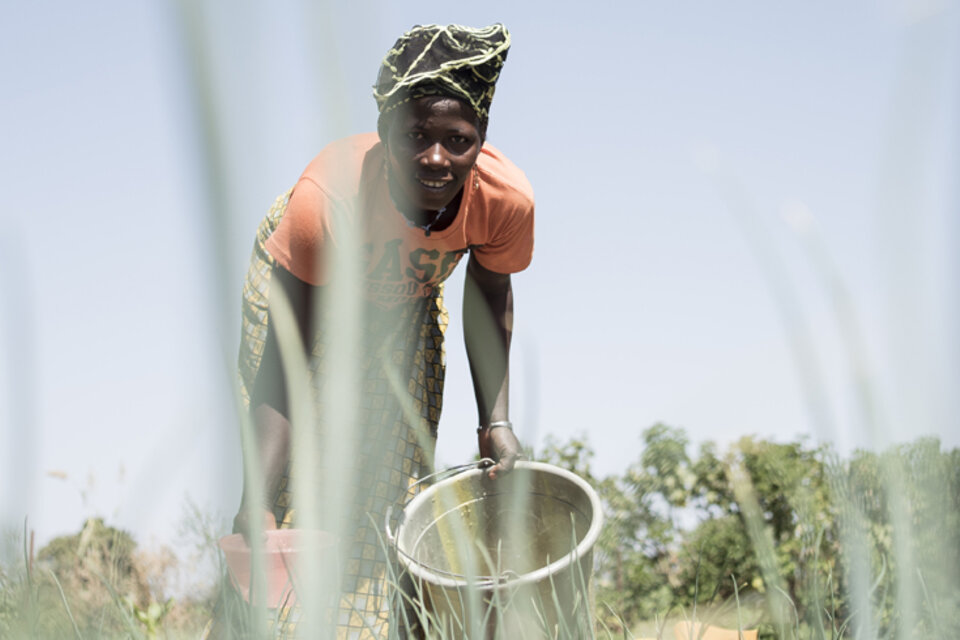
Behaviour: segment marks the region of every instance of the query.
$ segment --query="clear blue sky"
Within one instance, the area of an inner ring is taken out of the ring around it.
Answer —
[[[956,3],[940,2],[726,2],[560,2],[404,3],[204,2],[203,34],[230,216],[216,232],[211,224],[201,133],[189,70],[195,68],[178,14],[167,2],[4,3],[0,9],[0,225],[0,514],[3,527],[21,528],[25,513],[41,539],[76,530],[86,515],[97,513],[149,540],[169,540],[187,491],[199,505],[232,513],[239,490],[239,448],[229,387],[237,338],[239,292],[256,225],[275,196],[291,186],[311,157],[336,136],[373,129],[377,112],[369,91],[382,55],[400,33],[415,23],[507,24],[515,40],[493,103],[489,138],[525,170],[537,194],[537,248],[532,268],[516,277],[513,418],[526,442],[588,434],[600,473],[620,472],[639,455],[641,430],[658,421],[685,428],[694,441],[730,442],[747,433],[786,441],[804,435],[848,449],[933,434],[959,446],[958,221],[960,158],[960,15]],[[441,463],[456,464],[473,456],[475,412],[459,327],[460,272],[449,284],[448,384],[439,447]],[[865,388],[878,419],[865,422],[859,401]]]

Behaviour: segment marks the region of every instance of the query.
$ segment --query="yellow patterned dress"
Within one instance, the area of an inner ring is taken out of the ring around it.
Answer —
[[[449,320],[442,299],[442,287],[437,287],[434,294],[385,313],[371,314],[363,329],[365,347],[359,355],[362,375],[358,425],[363,429],[362,442],[352,466],[352,473],[337,475],[342,479],[336,490],[347,492],[351,498],[353,538],[341,560],[341,597],[336,613],[336,638],[388,638],[387,560],[380,532],[387,508],[406,500],[412,483],[432,470],[444,379],[444,333]],[[239,379],[244,402],[247,406],[263,353],[267,333],[270,275],[275,262],[263,246],[283,217],[290,196],[290,191],[279,197],[259,227],[243,292]],[[288,467],[272,505],[281,528],[296,526]],[[315,375],[324,355],[324,336],[315,334],[309,359],[315,390],[324,384]],[[294,636],[297,622],[305,612],[285,611],[277,628],[277,637]],[[390,372],[401,372],[400,384],[390,378]],[[317,495],[330,488],[329,477],[324,487],[317,487]],[[316,415],[323,415],[323,407],[318,405]],[[326,477],[321,468],[318,478]]]

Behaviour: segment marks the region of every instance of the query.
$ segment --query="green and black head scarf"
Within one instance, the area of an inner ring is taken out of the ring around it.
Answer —
[[[510,45],[510,34],[502,24],[495,24],[484,28],[474,28],[457,25],[442,26],[438,25],[416,26],[399,38],[383,60],[373,94],[380,113],[378,126],[383,136],[384,116],[403,103],[428,95],[443,95],[463,100],[473,108],[485,129],[496,84]]]

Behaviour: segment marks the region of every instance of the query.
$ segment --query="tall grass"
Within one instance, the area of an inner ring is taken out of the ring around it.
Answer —
[[[837,620],[837,607],[817,607],[811,621],[802,621],[786,590],[771,539],[748,477],[734,465],[728,470],[767,589],[762,602],[772,637],[796,639],[880,638],[951,637],[957,617],[945,608],[956,602],[960,575],[925,575],[930,563],[917,558],[913,541],[941,526],[926,511],[918,518],[911,502],[917,499],[949,505],[926,475],[913,495],[906,488],[917,471],[896,455],[881,459],[886,499],[881,502],[893,527],[890,556],[896,563],[895,580],[890,583],[891,560],[871,555],[866,507],[838,463],[831,468],[833,487],[838,497],[845,596],[851,604],[849,616]],[[329,348],[314,376],[288,304],[277,288],[271,295],[271,314],[284,358],[293,425],[354,425],[361,391],[355,354],[372,347],[362,344],[363,306],[359,268],[362,238],[347,235],[329,267],[337,276],[316,302],[315,316],[328,318]],[[398,614],[433,637],[509,638],[522,637],[581,638],[614,637],[614,630],[593,627],[588,575],[574,562],[576,589],[569,593],[557,588],[532,595],[533,600],[517,606],[518,594],[505,589],[464,588],[441,607],[422,595],[423,584],[410,584],[394,563],[388,564],[387,586],[402,605]],[[212,27],[203,5],[182,0],[179,7],[188,58],[207,197],[210,262],[214,277],[220,335],[233,335],[237,305],[229,248],[224,244],[234,224],[228,192],[230,180],[221,116],[229,97],[216,94],[210,47]],[[29,552],[21,568],[4,567],[0,579],[0,594],[11,637],[41,637],[46,633],[66,633],[77,638],[104,637],[149,638],[164,634],[163,609],[141,607],[124,599],[108,576],[97,576],[110,597],[81,620],[71,604],[71,591],[53,574],[34,571]],[[317,492],[316,488],[354,484],[353,473],[374,473],[379,470],[356,470],[348,463],[366,443],[352,430],[296,428],[293,432],[293,493],[299,527],[326,530],[346,540],[351,534],[346,494],[336,490]],[[823,434],[841,429],[832,418],[821,366],[797,292],[738,184],[720,175],[719,187],[749,239],[779,307],[807,396],[812,419]],[[876,402],[855,305],[821,242],[807,234],[807,251],[831,297],[836,325],[842,336],[863,422],[877,432],[885,422]],[[334,619],[326,613],[339,596],[339,563],[322,563],[324,549],[307,544],[302,565],[321,569],[297,572],[297,597],[304,612],[294,633],[299,637],[335,637]],[[217,614],[231,621],[233,637],[267,638],[277,634],[281,613],[265,605],[249,607],[225,583]],[[474,548],[468,524],[455,518],[451,522],[452,551],[466,559],[458,572],[470,586],[509,570],[496,552]],[[256,452],[254,427],[237,391],[237,418],[247,459],[247,486],[263,486],[263,474]],[[516,482],[502,538],[521,541],[530,534],[523,517],[530,489]],[[408,423],[422,423],[405,389],[405,374],[383,357],[386,375]],[[810,585],[815,603],[838,592],[832,576],[813,575]],[[928,557],[945,556],[950,537],[926,536]],[[255,591],[265,591],[264,557],[254,544]],[[56,609],[69,625],[44,628],[42,615]],[[734,575],[736,626],[743,627],[745,610]],[[224,370],[233,370],[234,343],[224,344]],[[891,597],[900,618],[894,621],[882,619]],[[455,512],[463,496],[445,495],[446,510]],[[525,614],[521,622],[508,620],[505,613],[519,607]],[[388,558],[396,551],[382,538],[377,541]],[[29,409],[17,404],[26,424],[32,421]],[[809,548],[820,549],[820,529]],[[661,624],[657,635],[669,638],[670,631]],[[704,614],[694,608],[689,617],[695,621]],[[10,345],[24,344],[19,336],[7,340]],[[30,376],[17,378],[18,384],[30,385]],[[389,627],[391,637],[398,637],[398,624]],[[558,617],[551,610],[573,614]],[[10,393],[16,399],[30,394]]]
[[[870,638],[950,637],[960,631],[955,616],[929,615],[943,599],[956,603],[960,587],[959,567],[936,568],[917,557],[918,541],[931,545],[925,551],[948,562],[955,557],[956,532],[948,522],[931,517],[921,509],[926,500],[941,503],[948,511],[955,508],[953,500],[943,493],[949,485],[941,484],[952,473],[923,468],[895,449],[877,457],[878,465],[873,471],[882,483],[880,494],[864,497],[848,466],[837,458],[826,466],[837,513],[843,584],[834,584],[832,576],[817,575],[817,556],[806,570],[814,602],[823,603],[803,625],[787,594],[764,517],[754,497],[749,478],[733,463],[728,470],[767,589],[765,604],[769,628],[777,638]],[[844,424],[836,422],[824,381],[824,369],[815,349],[799,292],[778,255],[770,249],[774,244],[760,215],[754,211],[737,180],[715,162],[708,167],[726,201],[746,235],[783,320],[813,420],[822,434],[834,434]],[[812,214],[796,204],[788,213],[832,306],[834,318],[851,376],[858,419],[876,444],[888,437],[890,417],[880,409],[877,397],[878,384],[873,378],[855,301],[817,232]],[[876,509],[891,526],[891,539],[878,551],[875,541]],[[942,590],[937,594],[923,589],[924,571],[936,573]],[[838,607],[822,600],[838,595],[849,602],[848,616],[837,619]],[[794,509],[815,524],[802,495]],[[819,549],[822,528],[812,549]],[[927,539],[926,532],[940,533]]]

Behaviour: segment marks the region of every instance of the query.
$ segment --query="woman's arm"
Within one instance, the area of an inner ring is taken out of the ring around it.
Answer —
[[[244,488],[240,507],[234,521],[234,531],[247,535],[252,527],[250,521],[250,504],[254,505],[253,513],[261,520],[264,530],[278,527],[272,512],[272,503],[290,458],[291,433],[285,376],[273,320],[268,309],[267,335],[261,361],[251,394],[250,408],[254,431],[254,451],[244,451]],[[283,290],[290,302],[300,335],[300,344],[305,344],[310,328],[309,318],[313,288],[280,267],[274,267],[271,277],[271,287]],[[253,454],[257,456],[262,481],[255,487],[249,484]]]
[[[513,322],[513,295],[510,275],[495,273],[485,268],[471,255],[468,261],[463,303],[464,333],[479,415],[478,443],[481,456],[493,458],[498,463],[488,471],[491,478],[510,471],[521,452],[520,444],[509,425],[509,353]]]

